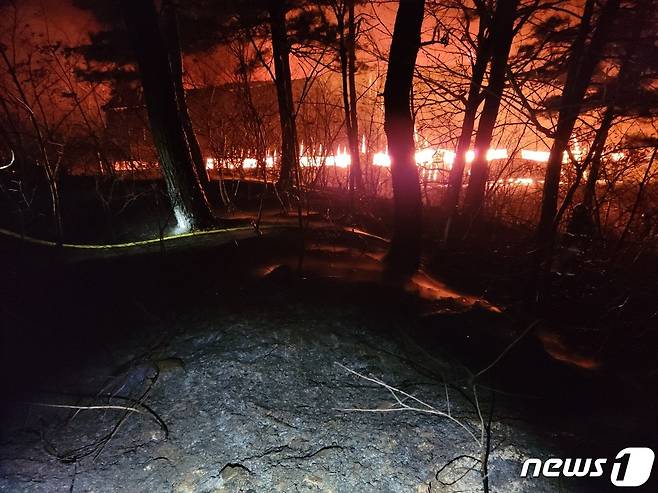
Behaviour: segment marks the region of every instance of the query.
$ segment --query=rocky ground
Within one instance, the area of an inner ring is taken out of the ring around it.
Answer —
[[[105,440],[125,411],[104,409],[72,410],[24,404],[18,407],[11,427],[3,427],[0,490],[34,492],[76,491],[211,492],[236,491],[330,491],[343,492],[480,491],[480,474],[472,459],[461,459],[435,478],[438,469],[461,454],[479,457],[479,446],[467,431],[444,417],[412,411],[384,412],[395,407],[395,400],[385,388],[346,372],[338,363],[368,376],[375,376],[432,404],[437,410],[448,411],[479,438],[479,420],[471,407],[451,388],[447,405],[444,388],[413,369],[400,358],[400,348],[386,337],[378,337],[358,314],[292,304],[277,314],[269,311],[214,315],[210,320],[180,320],[188,327],[142,359],[134,356],[149,344],[132,340],[114,350],[117,357],[123,352],[132,363],[118,374],[102,382],[97,378],[113,369],[93,365],[72,378],[80,389],[102,388],[126,399],[74,399],[44,394],[41,401],[86,406],[111,404],[138,408],[142,413],[130,412],[112,440]],[[522,461],[529,455],[537,455],[539,445],[511,425],[499,421],[494,426],[490,464],[492,488],[496,491],[530,491],[530,482],[518,479]],[[532,480],[532,491],[555,491],[548,485]],[[144,403],[166,426],[167,431],[147,412],[137,402]],[[382,412],[341,411],[347,408],[375,409]],[[92,454],[69,464],[67,460],[88,452]],[[451,487],[445,484],[466,475]]]

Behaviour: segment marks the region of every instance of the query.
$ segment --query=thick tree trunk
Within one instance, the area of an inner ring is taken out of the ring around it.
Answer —
[[[206,198],[214,203],[218,202],[217,194],[211,189],[211,182],[209,178],[202,152],[197,139],[189,112],[183,82],[183,62],[176,6],[170,1],[165,3],[163,11],[163,32],[168,51],[169,59],[175,86],[176,97],[185,135],[198,179]]]
[[[537,240],[540,263],[545,263],[549,258],[554,240],[555,230],[554,220],[557,209],[559,186],[563,158],[576,121],[581,110],[583,99],[595,69],[598,64],[609,33],[610,28],[619,7],[619,0],[607,0],[600,13],[595,31],[588,46],[584,46],[589,32],[594,0],[587,0],[579,34],[573,46],[569,62],[569,67],[561,100],[561,107],[554,139],[546,169],[540,220],[537,230]]]
[[[151,131],[163,173],[168,193],[179,228],[185,230],[203,228],[213,223],[213,217],[201,188],[190,151],[177,101],[175,87],[167,49],[158,22],[158,15],[152,0],[122,0],[121,5],[131,41],[138,63]]]
[[[444,233],[444,242],[449,237],[451,225],[455,218],[461,193],[467,153],[470,147],[478,108],[482,100],[481,90],[486,68],[491,57],[491,43],[489,37],[485,35],[486,24],[481,17],[478,37],[479,43],[471,76],[468,95],[466,100],[460,136],[457,145],[454,160],[450,171],[446,196],[443,204],[447,220]]]
[[[467,216],[473,218],[479,215],[483,207],[486,184],[488,177],[489,167],[487,159],[487,152],[490,147],[504,87],[508,59],[514,32],[514,22],[516,15],[517,0],[499,0],[493,17],[491,40],[492,48],[489,80],[486,92],[483,110],[479,121],[474,150],[474,158],[464,204],[464,209]]]
[[[277,96],[282,139],[281,166],[277,185],[281,190],[286,191],[291,187],[298,165],[298,148],[294,110],[289,53],[290,49],[287,35],[286,14],[283,2],[276,0],[269,0],[269,17],[270,24]]]
[[[414,130],[410,98],[416,59],[420,45],[420,35],[424,10],[424,0],[401,0],[397,12],[391,45],[384,93],[385,129],[391,161],[391,170],[394,200],[394,232],[387,259],[390,272],[397,277],[411,275],[419,266],[421,249],[421,194],[418,171],[415,160]]]

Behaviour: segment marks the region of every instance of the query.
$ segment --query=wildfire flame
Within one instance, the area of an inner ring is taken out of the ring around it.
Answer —
[[[345,169],[351,165],[351,156],[346,147],[338,147],[335,153],[323,155],[323,150],[321,145],[316,152],[309,152],[301,143],[299,161],[301,167],[316,167],[325,166]],[[436,149],[428,147],[416,150],[415,159],[417,166],[425,168],[434,168],[451,169],[456,157],[456,153],[448,149]],[[206,157],[205,162],[206,170],[212,170],[222,166],[228,169],[235,169],[240,168],[249,170],[259,168],[259,160],[253,157],[246,157],[238,160],[232,159],[221,160],[214,157]],[[548,162],[550,155],[549,151],[522,149],[519,156],[522,160],[541,163]],[[389,168],[391,164],[391,158],[387,150],[372,154],[372,165],[378,167]],[[128,171],[145,168],[148,163],[143,163],[139,161],[117,161],[114,168],[118,171]],[[490,148],[486,154],[486,161],[492,161],[506,159],[510,156],[506,148]],[[267,154],[264,160],[266,168],[273,168],[278,160],[276,151],[272,154]],[[571,152],[575,159],[580,159],[584,152],[578,142],[574,141]],[[535,181],[530,178],[515,178],[507,181],[521,185],[532,185]],[[610,160],[619,161],[625,157],[624,152],[614,152],[610,154]],[[466,163],[472,163],[475,158],[475,150],[468,150],[465,156]],[[360,151],[365,155],[368,148],[364,135],[361,140]],[[568,156],[565,151],[564,161],[568,161]]]

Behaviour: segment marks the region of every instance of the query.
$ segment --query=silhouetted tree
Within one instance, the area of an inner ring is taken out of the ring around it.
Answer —
[[[421,194],[418,171],[415,159],[414,126],[411,110],[410,98],[417,55],[421,44],[420,37],[424,11],[424,0],[400,0],[395,22],[389,54],[389,60],[384,91],[385,129],[391,161],[391,171],[394,200],[394,232],[387,259],[390,272],[397,276],[408,276],[416,270],[420,262],[421,244]]]
[[[159,158],[169,196],[179,228],[186,230],[206,227],[214,221],[204,193],[200,185],[184,126],[182,115],[176,93],[176,84],[170,63],[170,54],[158,23],[158,16],[153,0],[122,0],[121,5],[132,46],[137,60],[153,139]]]
[[[293,97],[292,80],[290,61],[292,44],[304,44],[318,37],[317,26],[317,10],[312,2],[305,2],[301,0],[260,0],[238,1],[229,2],[235,23],[229,23],[224,27],[225,37],[230,38],[234,35],[230,32],[248,32],[254,37],[264,37],[269,36],[272,48],[272,59],[274,70],[271,74],[276,87],[278,108],[281,131],[281,146],[280,173],[277,186],[285,192],[297,181],[299,173],[299,147],[296,120],[296,110]],[[259,53],[262,63],[267,66],[263,53]]]
[[[293,182],[299,166],[298,160],[299,156],[292,88],[292,82],[290,66],[290,46],[288,36],[286,17],[288,7],[284,1],[276,0],[269,0],[267,7],[272,45],[273,60],[281,129],[282,141],[281,164],[280,173],[277,185],[283,190],[288,190]]]
[[[328,2],[336,18],[336,28],[338,40],[338,50],[342,88],[343,109],[345,117],[345,125],[351,159],[349,182],[349,188],[352,195],[356,191],[361,194],[363,187],[362,173],[360,159],[357,105],[358,97],[356,91],[356,32],[357,28],[355,18],[355,0],[333,0]]]
[[[479,120],[474,149],[474,155],[469,182],[465,197],[464,208],[466,215],[472,218],[479,214],[483,206],[488,172],[487,152],[490,147],[506,78],[506,73],[509,54],[515,31],[514,24],[518,0],[498,0],[491,27],[491,52],[489,81],[485,93],[483,110]]]
[[[189,114],[183,82],[183,62],[178,19],[178,7],[175,2],[170,0],[163,4],[162,22],[164,39],[167,47],[172,75],[175,87],[176,99],[186,139],[199,182],[209,202],[218,197],[217,193],[211,193],[211,183],[207,172],[205,162],[194,129],[192,121]]]
[[[567,74],[560,100],[560,111],[545,175],[540,218],[536,234],[537,247],[536,251],[537,296],[541,299],[546,296],[549,286],[548,271],[552,254],[557,226],[555,222],[563,157],[568,145],[575,123],[581,112],[585,95],[595,70],[600,61],[620,4],[620,0],[607,0],[600,8],[598,15],[594,18],[595,4],[594,0],[588,0],[585,5],[579,29],[569,54]]]
[[[444,241],[447,241],[451,226],[458,207],[462,186],[466,161],[466,156],[471,144],[478,109],[483,99],[482,86],[487,66],[491,57],[491,32],[489,28],[491,14],[484,9],[485,3],[478,3],[479,11],[479,20],[478,33],[476,37],[475,58],[472,69],[467,97],[465,103],[460,135],[458,139],[454,160],[449,174],[447,191],[443,205],[447,220],[444,233]]]
[[[590,214],[595,214],[596,183],[599,178],[603,154],[610,130],[619,117],[631,117],[637,120],[650,118],[658,114],[658,92],[655,88],[655,83],[658,78],[658,48],[655,43],[657,33],[656,4],[654,0],[636,0],[625,5],[620,9],[616,22],[614,36],[609,44],[606,56],[617,69],[608,76],[606,71],[593,94],[586,98],[584,103],[586,107],[603,108],[603,115],[596,132],[585,164],[581,167],[589,169],[583,199],[584,206]]]
[[[167,49],[176,92],[176,100],[198,179],[206,197],[212,203],[218,202],[219,197],[208,176],[187,106],[183,81],[183,47],[187,53],[200,53],[218,44],[222,39],[222,21],[230,11],[226,5],[215,6],[211,15],[208,10],[207,0],[167,0],[162,2],[162,7],[157,13],[163,41]],[[77,76],[84,80],[95,81],[109,81],[115,94],[127,87],[135,86],[139,78],[135,70],[135,53],[130,44],[130,38],[121,19],[121,13],[112,0],[73,0],[75,5],[80,8],[90,10],[103,25],[103,29],[90,33],[90,42],[74,48],[84,56],[88,63],[77,70]]]
[[[357,25],[355,15],[355,6],[356,0],[347,0],[348,15],[347,26],[348,24],[347,43],[347,66],[350,108],[350,125],[349,130],[351,134],[350,145],[350,151],[352,159],[350,170],[350,182],[352,190],[356,189],[359,193],[363,193],[363,173],[360,159],[359,140],[359,132],[357,106],[358,98],[356,87],[357,57],[356,56],[357,34]]]

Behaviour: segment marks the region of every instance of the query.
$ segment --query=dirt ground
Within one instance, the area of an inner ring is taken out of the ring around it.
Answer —
[[[585,480],[519,477],[525,458],[605,453],[617,446],[616,437],[600,435],[605,426],[620,427],[626,440],[653,431],[628,427],[616,408],[604,407],[594,398],[608,382],[593,374],[561,365],[544,353],[536,338],[528,336],[492,370],[474,380],[474,374],[490,365],[520,330],[516,324],[486,302],[455,291],[430,276],[418,276],[403,289],[381,282],[381,259],[386,245],[375,237],[319,226],[305,236],[301,276],[298,272],[300,239],[286,230],[218,239],[121,256],[71,254],[54,260],[49,250],[12,252],[17,259],[3,286],[8,291],[2,314],[13,330],[5,332],[2,368],[4,399],[0,443],[0,491],[20,492],[149,492],[326,491],[339,492],[482,491],[482,454],[485,450],[490,491],[603,491],[605,485]]]

